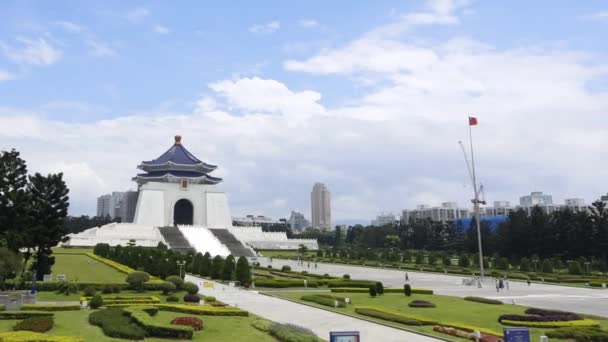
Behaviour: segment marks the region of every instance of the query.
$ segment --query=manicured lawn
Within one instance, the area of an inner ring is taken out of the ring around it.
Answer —
[[[53,248],[53,253],[70,254],[84,254],[89,252],[93,252],[93,248]]]
[[[245,341],[277,341],[269,335],[254,328],[250,323],[257,318],[256,316],[242,317],[202,316],[195,316],[203,320],[204,324],[204,329],[199,332],[195,332],[193,341],[216,341],[220,342]],[[47,333],[55,335],[78,336],[82,338],[86,341],[127,341],[122,339],[110,338],[104,335],[101,328],[88,324],[88,317],[92,310],[82,310],[78,311],[55,312],[55,326]],[[164,312],[160,311],[154,318],[156,321],[169,323],[173,318],[181,316],[194,316],[181,313]],[[20,320],[0,320],[0,332],[12,331],[12,327]],[[152,341],[159,342],[168,340],[157,338],[148,338],[144,341]]]
[[[55,263],[51,270],[55,281],[58,274],[65,274],[68,281],[85,282],[95,282],[118,283],[124,282],[126,278],[126,274],[120,272],[85,255],[72,253],[66,254],[60,253],[63,251],[73,251],[69,249],[63,249],[52,254],[55,258]]]
[[[37,301],[79,301],[82,296],[84,295],[82,291],[77,293],[68,295],[60,294],[55,292],[47,291],[37,292]],[[103,296],[147,296],[152,295],[158,297],[161,301],[161,303],[167,303],[167,296],[163,295],[161,291],[154,291],[138,292],[130,290],[124,290],[119,293],[115,294],[105,294],[97,292]],[[179,298],[179,303],[183,303],[183,298],[186,293],[185,291],[179,291],[172,294]]]
[[[368,294],[348,293],[334,293],[338,296],[350,298],[354,304],[349,305],[345,308],[334,308],[300,300],[303,295],[310,294],[310,292],[271,292],[272,295],[286,298],[310,305],[383,323],[410,330],[422,332],[449,339],[449,335],[439,334],[432,331],[432,326],[425,326],[421,327],[404,325],[381,320],[355,313],[355,306],[375,306],[418,316],[443,322],[451,322],[458,323],[486,328],[501,332],[504,326],[498,322],[498,316],[502,314],[523,314],[527,307],[512,305],[491,305],[472,302],[456,297],[436,295],[423,295],[415,294],[410,297],[406,297],[402,294],[386,294],[372,298]],[[426,300],[436,304],[436,308],[408,308],[408,303],[413,299]],[[536,342],[546,329],[531,329],[532,340]],[[608,328],[608,320],[604,319],[600,321],[605,329]]]

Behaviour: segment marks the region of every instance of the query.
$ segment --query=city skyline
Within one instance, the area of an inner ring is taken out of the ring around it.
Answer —
[[[412,207],[419,203],[469,202],[472,192],[457,142],[468,138],[467,116],[480,119],[474,131],[476,169],[488,200],[514,198],[536,188],[548,192],[559,202],[574,195],[590,202],[607,192],[608,164],[601,156],[607,141],[608,79],[607,44],[602,33],[608,29],[605,2],[522,1],[502,2],[427,0],[387,2],[337,2],[275,3],[271,6],[187,3],[188,11],[178,11],[169,3],[137,4],[106,2],[90,6],[70,6],[59,3],[7,1],[2,6],[0,24],[0,149],[16,148],[28,162],[28,169],[46,173],[62,172],[70,190],[70,215],[95,214],[96,196],[118,189],[135,189],[132,179],[140,158],[153,158],[172,135],[183,134],[194,154],[221,168],[216,172],[237,216],[252,212],[281,217],[293,210],[308,213],[310,184],[321,180],[332,187],[332,220],[361,219],[368,221],[380,212]]]

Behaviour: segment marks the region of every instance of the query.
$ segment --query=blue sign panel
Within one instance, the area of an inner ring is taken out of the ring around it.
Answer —
[[[509,328],[504,328],[504,341],[507,342],[530,342],[530,335],[529,328],[521,327],[513,327]]]
[[[330,332],[330,338],[329,342],[360,342],[360,333],[355,331],[348,331],[346,332]]]

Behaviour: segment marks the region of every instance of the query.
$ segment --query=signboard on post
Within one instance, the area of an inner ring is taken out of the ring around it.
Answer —
[[[52,274],[44,274],[43,276],[43,280],[44,282],[48,282],[53,281],[53,277]]]
[[[503,333],[504,331],[504,341],[507,342],[530,342],[530,335],[529,328],[521,327],[512,327],[508,328],[504,328]]]
[[[346,331],[344,332],[330,332],[330,337],[329,342],[360,342],[360,333],[357,331]]]
[[[57,275],[57,281],[66,281],[67,278],[65,274],[61,274]]]

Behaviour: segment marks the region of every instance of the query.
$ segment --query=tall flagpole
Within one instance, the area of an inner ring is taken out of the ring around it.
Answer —
[[[480,216],[480,206],[479,193],[476,181],[476,177],[474,159],[474,154],[472,136],[472,132],[471,117],[469,117],[470,148],[471,154],[472,173],[474,193],[474,207],[476,224],[478,241],[478,252],[479,258],[480,276],[482,279],[485,275],[483,263],[482,241],[481,237]]]

